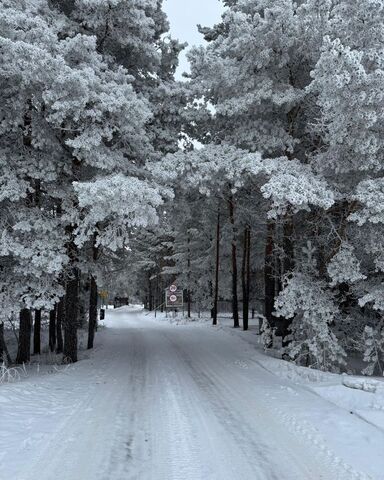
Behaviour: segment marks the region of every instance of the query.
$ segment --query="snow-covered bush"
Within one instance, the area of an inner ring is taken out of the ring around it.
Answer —
[[[365,375],[373,375],[377,370],[382,376],[384,372],[384,330],[380,328],[375,329],[366,325],[363,336],[364,352],[364,362],[368,363],[367,367],[361,372]]]
[[[353,283],[368,278],[360,272],[360,263],[355,254],[354,253],[354,247],[347,243],[343,243],[337,254],[333,257],[328,265],[328,273],[331,279],[331,286],[335,286],[342,283]]]
[[[332,330],[331,325],[335,320],[339,312],[332,294],[328,289],[325,282],[308,274],[295,272],[292,277],[286,280],[284,287],[277,299],[275,304],[276,310],[275,315],[287,319],[293,319],[290,327],[291,333],[291,340],[287,348],[287,353],[297,364],[304,365],[323,370],[336,371],[340,365],[344,365],[346,354]]]
[[[265,317],[262,317],[262,321],[260,330],[261,336],[261,342],[263,346],[264,350],[266,350],[270,348],[273,343],[273,337],[276,329],[271,327],[271,326]]]

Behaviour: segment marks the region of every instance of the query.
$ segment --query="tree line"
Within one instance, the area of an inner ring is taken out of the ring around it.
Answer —
[[[212,28],[199,27],[207,43],[189,51],[191,70],[183,83],[173,79],[182,44],[166,35],[169,27],[160,2],[141,0],[128,7],[126,1],[102,2],[58,2],[44,0],[32,6],[3,1],[0,22],[2,100],[1,181],[0,299],[4,318],[17,312],[21,325],[31,325],[30,311],[56,311],[63,301],[64,356],[76,362],[76,337],[80,304],[95,318],[91,306],[100,286],[142,297],[150,309],[160,305],[164,288],[173,280],[185,289],[188,309],[209,310],[216,325],[220,300],[231,301],[234,326],[248,328],[249,310],[253,308],[264,318],[262,328],[266,348],[280,338],[287,358],[302,365],[329,370],[348,369],[348,356],[360,353],[367,374],[382,372],[384,351],[383,298],[383,227],[384,103],[383,4],[370,0],[301,0],[225,0],[222,20]]]
[[[349,357],[358,355],[366,363],[363,373],[382,373],[384,352],[382,243],[383,215],[383,58],[384,23],[382,4],[370,1],[227,1],[222,21],[212,28],[200,28],[208,46],[195,48],[189,55],[191,70],[189,77],[188,133],[195,147],[167,155],[159,162],[149,162],[153,177],[159,183],[174,189],[176,201],[165,202],[164,233],[149,236],[152,254],[148,263],[149,280],[161,273],[175,276],[199,307],[212,308],[213,324],[217,322],[218,300],[231,300],[234,326],[239,327],[239,299],[243,308],[243,327],[247,330],[249,306],[256,307],[264,317],[262,329],[266,346],[271,347],[275,336],[280,338],[287,358],[300,364],[328,370],[348,369]]]
[[[65,362],[77,361],[77,328],[89,318],[88,348],[92,348],[97,316],[98,285],[104,284],[122,252],[126,250],[135,231],[157,222],[157,209],[169,193],[149,179],[144,167],[146,161],[160,159],[164,154],[178,150],[180,130],[173,118],[183,103],[183,95],[173,78],[181,45],[167,35],[169,24],[159,2],[143,0],[132,3],[124,1],[103,2],[42,0],[37,2],[22,2],[2,0],[0,4],[1,153],[0,158],[0,226],[0,288],[1,322],[18,315],[19,331],[17,363],[29,362],[32,321],[34,317],[35,354],[38,350],[41,312],[48,312],[50,319],[50,347],[62,351]]]

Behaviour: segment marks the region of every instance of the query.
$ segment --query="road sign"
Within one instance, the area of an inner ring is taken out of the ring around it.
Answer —
[[[99,291],[99,296],[104,300],[108,298],[109,294],[108,291],[102,290]]]
[[[172,285],[166,289],[165,294],[165,301],[166,307],[171,308],[183,308],[184,301],[183,300],[183,291],[178,290],[176,285]]]

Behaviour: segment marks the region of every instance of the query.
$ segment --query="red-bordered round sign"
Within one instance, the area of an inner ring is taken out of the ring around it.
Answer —
[[[175,303],[177,300],[177,296],[175,295],[171,295],[169,298],[170,302]]]
[[[177,291],[177,286],[173,284],[173,285],[170,286],[170,291],[173,293]]]

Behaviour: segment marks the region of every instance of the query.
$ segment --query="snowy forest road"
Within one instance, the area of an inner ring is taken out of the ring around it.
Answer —
[[[241,339],[213,329],[190,326],[179,327],[150,319],[139,309],[108,311],[106,331],[101,332],[102,344],[92,358],[73,366],[67,373],[45,376],[2,387],[0,394],[0,451],[0,479],[29,480],[290,480],[333,480],[370,478],[351,469],[329,452],[308,426],[296,422],[282,411],[280,399],[290,397],[300,399],[300,394],[247,356],[245,344]],[[13,432],[12,441],[6,435],[7,429]],[[21,395],[25,400],[21,406],[17,403]],[[326,402],[313,396],[315,401]]]

